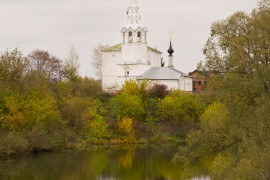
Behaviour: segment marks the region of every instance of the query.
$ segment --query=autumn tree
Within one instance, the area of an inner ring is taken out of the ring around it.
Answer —
[[[79,62],[79,56],[75,48],[73,46],[70,50],[68,57],[65,59],[63,67],[63,76],[67,79],[72,80],[70,81],[75,81],[79,79],[79,75],[78,70],[80,65]]]
[[[269,101],[270,97],[270,6],[270,0],[263,0],[259,2],[258,8],[254,9],[250,15],[241,11],[234,14],[225,20],[214,23],[211,28],[211,35],[205,46],[204,53],[206,58],[205,69],[217,72],[211,79],[211,83],[210,90],[215,96],[217,103],[210,105],[200,119],[200,124],[198,130],[192,130],[187,137],[187,147],[181,147],[179,152],[176,157],[185,160],[190,161],[213,152],[218,154],[214,161],[211,171],[211,175],[213,179],[270,179],[270,145],[269,141],[270,137],[270,105]]]
[[[107,48],[110,46],[106,45],[103,45],[99,44],[98,46],[93,49],[93,52],[91,58],[91,63],[95,69],[95,73],[97,78],[100,79],[102,78],[102,70],[101,72],[102,64],[102,50]]]
[[[61,79],[61,60],[55,56],[53,56],[47,51],[37,49],[33,51],[28,55],[28,57],[31,67],[31,69],[35,71],[40,75],[42,74],[46,76],[50,79]]]
[[[8,51],[8,50],[3,53],[0,58],[0,84],[4,85],[5,87],[8,86],[16,86],[21,85],[22,81],[24,78],[24,76],[27,72],[28,62],[26,58],[22,56],[21,52],[17,49],[16,49],[11,52]]]

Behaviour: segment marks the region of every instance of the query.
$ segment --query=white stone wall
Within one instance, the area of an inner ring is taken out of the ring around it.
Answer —
[[[145,43],[139,43],[135,42],[137,43],[123,43],[122,46],[122,53],[123,51],[122,60],[123,65],[126,62],[135,62],[139,60],[145,63],[147,63],[147,44]]]
[[[132,65],[126,64],[122,64],[121,60],[122,58],[122,52],[120,51],[113,51],[111,52],[102,52],[102,87],[103,91],[108,92],[116,92],[121,89],[121,88],[125,81],[132,79],[136,79],[137,77],[141,75],[149,69],[150,69],[151,65],[149,64],[136,64]]]
[[[193,90],[193,86],[192,88],[193,84],[192,79],[191,77],[181,76],[180,81],[180,90],[182,90],[192,92]]]
[[[102,52],[102,89],[105,91],[113,91],[118,88],[118,73],[120,70],[118,64],[120,64],[122,55],[121,51],[114,51],[110,52]]]
[[[149,60],[147,60],[150,64],[151,62],[151,67],[161,67],[161,53],[155,52],[151,50],[148,49],[147,54],[148,57],[146,58]]]
[[[158,84],[166,85],[168,88],[168,90],[178,90],[179,88],[179,81],[177,80],[151,80],[151,84],[153,85]]]
[[[126,65],[122,64],[120,65],[119,65],[121,69],[121,72],[118,73],[118,76],[131,77],[136,77],[141,75],[149,69],[150,69],[151,66],[146,64],[142,64]]]
[[[153,85],[158,84],[162,84],[167,86],[168,88],[168,90],[181,90],[185,91],[192,92],[192,78],[188,77],[181,76],[180,80],[151,80],[151,84]]]

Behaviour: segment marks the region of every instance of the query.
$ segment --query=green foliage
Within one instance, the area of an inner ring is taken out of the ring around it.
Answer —
[[[78,71],[79,67],[80,66],[78,60],[79,62],[79,56],[74,48],[72,47],[68,56],[65,60],[62,72],[64,77],[70,81],[73,82],[77,82],[75,81],[79,80],[79,75]]]
[[[147,80],[142,81],[130,80],[128,81],[126,81],[124,85],[122,87],[121,92],[124,93],[131,95],[137,95],[144,96],[148,96],[149,94],[150,85]]]
[[[84,131],[84,135],[90,140],[96,139],[99,140],[108,136],[109,134],[108,130],[108,126],[104,120],[104,118],[92,110],[88,110],[83,116],[82,119],[85,123],[83,131]]]
[[[144,110],[142,98],[136,95],[132,95],[124,93],[121,94],[117,95],[111,99],[110,103],[111,107],[112,116],[116,119],[118,115],[122,118],[126,116],[131,118],[137,121],[142,120],[145,113]]]
[[[205,69],[215,71],[215,75],[211,77],[210,88],[209,92],[217,102],[209,106],[201,117],[200,126],[195,130],[190,131],[186,140],[188,145],[179,148],[179,152],[175,157],[190,162],[201,156],[205,156],[214,152],[218,154],[214,161],[211,171],[211,175],[213,179],[269,179],[270,149],[269,150],[270,126],[269,118],[270,116],[270,105],[269,101],[270,95],[270,83],[269,85],[270,73],[269,65],[270,49],[269,43],[270,37],[270,9],[270,0],[264,0],[259,2],[258,8],[253,10],[250,15],[239,11],[225,20],[214,23],[211,29],[211,36],[208,40],[204,50],[206,60]]]
[[[93,104],[91,103],[92,99],[84,99],[76,97],[74,97],[64,102],[66,103],[62,105],[61,110],[62,118],[66,120],[67,120],[68,124],[71,128],[74,128],[79,133],[84,126],[84,123],[82,118],[83,114],[88,110],[88,108]]]
[[[158,107],[158,113],[162,121],[163,120],[167,120],[188,121],[193,122],[195,121],[199,118],[200,114],[200,106],[197,102],[195,98],[192,97],[192,95],[182,91],[175,91],[173,92],[172,92],[159,102]]]
[[[27,140],[29,145],[28,148],[30,151],[35,152],[47,150],[48,151],[63,147],[65,146],[66,140],[67,135],[66,128],[62,122],[58,121],[59,122],[54,122],[54,124],[50,124],[50,125],[43,123],[39,123],[34,126],[31,130],[27,132],[26,136],[25,136]]]
[[[20,87],[20,86],[23,81],[24,74],[27,72],[27,62],[25,58],[23,57],[22,56],[21,52],[16,49],[11,52],[7,51],[6,51],[1,55],[0,60],[0,84],[5,86],[16,88]]]

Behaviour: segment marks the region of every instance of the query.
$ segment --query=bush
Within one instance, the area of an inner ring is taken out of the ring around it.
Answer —
[[[121,93],[123,94],[117,95],[111,99],[110,106],[111,104],[111,115],[116,119],[119,115],[121,119],[122,118],[126,116],[131,118],[134,120],[143,120],[143,117],[145,113],[142,99],[139,96],[135,95],[130,95],[125,93]]]
[[[134,137],[134,132],[132,124],[133,122],[131,118],[125,117],[121,119],[122,118],[118,117],[118,121],[117,123],[119,132],[121,132],[119,133],[125,137]]]
[[[9,131],[19,132],[32,129],[33,126],[40,123],[44,123],[48,125],[55,122],[60,120],[60,112],[58,111],[56,103],[53,97],[50,93],[41,92],[37,90],[32,90],[27,93],[22,95],[16,94],[11,95],[10,97],[6,97],[6,106],[9,111],[2,119],[2,128]]]
[[[29,149],[34,152],[43,151],[45,150],[46,151],[52,150],[58,148],[62,146],[66,143],[66,132],[62,123],[57,123],[53,125],[52,124],[49,126],[45,124],[41,123],[36,125],[35,125],[31,131],[27,133],[27,135],[26,136],[29,143]]]
[[[23,153],[23,152],[27,151],[28,147],[28,142],[22,136],[22,135],[15,133],[4,133],[0,135],[0,156],[3,155],[11,155],[19,153]]]
[[[163,120],[170,120],[185,121],[189,121],[194,122],[194,121],[199,119],[201,111],[200,110],[200,106],[196,99],[192,97],[192,95],[182,91],[174,91],[168,95],[162,100],[159,102],[158,109],[158,113],[162,121]]]
[[[149,94],[150,85],[147,80],[142,81],[130,80],[128,81],[126,81],[124,85],[122,87],[121,92],[124,93],[131,95],[137,95],[144,96],[148,96]]]
[[[159,120],[157,111],[158,109],[158,107],[159,99],[155,98],[146,98],[144,101],[146,115],[145,116],[145,122],[152,123],[157,122]]]
[[[84,114],[82,119],[85,124],[84,126],[83,133],[88,139],[100,139],[104,138],[109,135],[108,128],[108,126],[104,120],[104,118],[92,110],[89,110],[88,112]]]
[[[150,94],[151,97],[159,98],[163,99],[167,94],[168,96],[168,92],[169,93],[167,89],[169,88],[165,85],[159,84],[154,85],[151,89]]]
[[[78,133],[84,128],[85,122],[83,122],[82,118],[84,113],[88,110],[88,108],[92,106],[92,99],[86,98],[72,97],[74,98],[69,99],[66,103],[62,105],[61,111],[62,117],[63,119],[67,120],[68,124],[69,127],[73,129]]]

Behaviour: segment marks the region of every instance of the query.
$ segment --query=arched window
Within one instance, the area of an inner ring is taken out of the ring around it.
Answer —
[[[137,42],[141,42],[141,32],[138,32],[137,35]]]
[[[134,42],[133,41],[133,36],[132,32],[129,32],[128,36],[129,42],[130,43]]]

